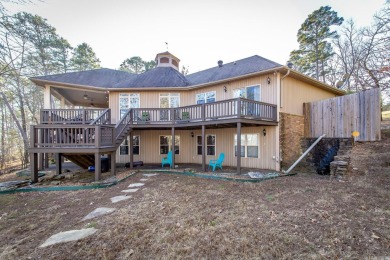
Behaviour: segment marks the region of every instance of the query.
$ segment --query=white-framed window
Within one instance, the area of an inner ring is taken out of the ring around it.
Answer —
[[[258,134],[241,134],[241,147],[240,151],[241,153],[241,157],[248,158],[259,158],[259,141]],[[234,151],[236,157],[237,155],[237,136],[235,133],[234,138]]]
[[[123,94],[119,94],[119,108],[120,118],[122,118],[125,113],[126,113],[128,109],[133,108],[140,108],[140,95],[135,93],[121,93]]]
[[[215,155],[216,153],[216,135],[206,135],[206,155]],[[202,136],[197,136],[197,155],[202,155]]]
[[[196,104],[198,104],[211,103],[216,101],[216,91],[212,91],[208,92],[196,94]]]
[[[180,94],[178,93],[163,93],[165,94],[160,94],[160,108],[175,108],[180,106]]]
[[[164,136],[160,136],[159,140],[160,144],[160,154],[168,154],[169,150],[170,152],[172,148],[172,136],[168,135],[162,135]],[[180,154],[180,136],[175,135],[175,154]]]
[[[160,94],[160,99],[159,97],[160,104],[160,108],[175,108],[180,106],[180,94],[178,93],[163,93],[165,94]],[[168,121],[172,119],[170,119],[170,114],[169,110],[160,110],[160,119],[161,121],[168,120]]]
[[[138,135],[134,135],[133,138],[133,154],[135,155],[139,155],[140,153],[140,136]],[[129,153],[129,135],[122,143],[120,146],[120,155],[128,155]]]
[[[235,89],[233,90],[233,94],[234,98],[238,98],[239,97],[257,101],[259,101],[261,100],[261,96],[260,85],[255,85],[253,86],[249,86],[241,88]]]

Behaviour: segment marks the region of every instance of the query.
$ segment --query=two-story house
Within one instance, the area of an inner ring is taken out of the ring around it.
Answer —
[[[41,154],[53,153],[57,155],[57,162],[60,171],[60,157],[64,156],[83,167],[95,165],[96,179],[100,178],[100,156],[107,153],[111,159],[111,169],[115,171],[115,163],[142,161],[146,163],[160,163],[169,151],[174,151],[174,164],[187,163],[202,164],[204,171],[210,159],[215,159],[222,151],[226,155],[224,165],[237,167],[237,173],[243,167],[266,169],[279,171],[281,163],[281,136],[280,121],[283,114],[302,116],[303,103],[343,95],[344,92],[306,76],[290,68],[256,55],[225,64],[219,60],[217,66],[185,76],[179,72],[180,60],[169,52],[163,52],[156,55],[157,67],[137,75],[110,69],[101,69],[30,78],[34,83],[44,89],[44,107],[41,111],[41,121],[38,126],[31,126],[31,168],[36,182],[38,165],[43,161]]]

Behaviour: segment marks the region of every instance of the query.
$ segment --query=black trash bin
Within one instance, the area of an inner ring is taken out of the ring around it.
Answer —
[[[101,171],[103,172],[107,172],[109,169],[109,158],[101,158]]]

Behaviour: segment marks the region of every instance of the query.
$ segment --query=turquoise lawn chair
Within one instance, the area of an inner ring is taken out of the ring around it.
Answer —
[[[210,160],[209,166],[209,170],[212,166],[213,167],[212,171],[215,171],[216,167],[220,167],[218,168],[222,169],[222,164],[224,160],[225,155],[223,154],[225,153],[220,153],[220,154],[217,160]]]
[[[162,168],[163,168],[165,164],[169,164],[172,169],[172,151],[169,151],[167,155],[167,157],[162,158]]]

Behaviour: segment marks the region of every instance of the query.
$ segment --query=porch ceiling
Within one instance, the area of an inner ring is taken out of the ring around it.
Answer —
[[[53,90],[63,97],[72,104],[76,106],[90,107],[107,108],[108,108],[109,105],[108,100],[108,95],[109,94],[104,91],[98,91],[84,90],[73,88],[66,88],[52,87]],[[84,98],[84,95],[87,95],[87,99]],[[57,98],[59,97],[55,95]]]

